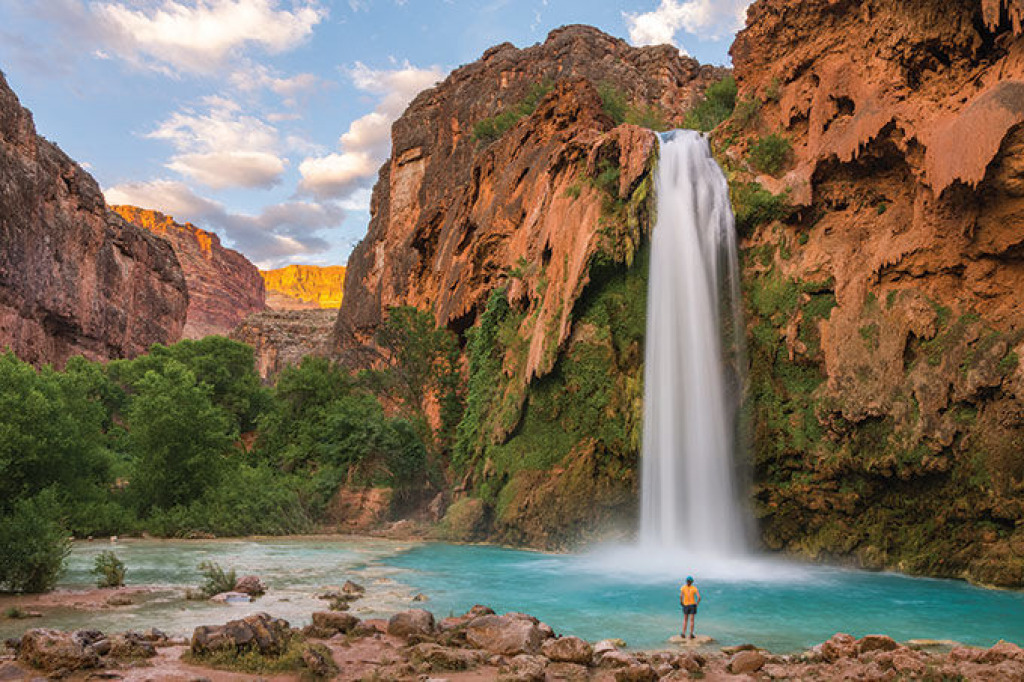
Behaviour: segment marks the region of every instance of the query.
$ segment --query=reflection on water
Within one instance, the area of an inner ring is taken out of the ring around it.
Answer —
[[[725,644],[749,642],[781,652],[814,645],[840,630],[859,636],[880,631],[901,640],[913,638],[950,639],[988,647],[1000,639],[1024,643],[1024,594],[979,589],[954,581],[910,578],[893,574],[859,572],[766,560],[751,560],[740,563],[704,562],[682,555],[645,555],[635,547],[605,548],[584,555],[554,555],[480,546],[459,546],[362,539],[317,537],[285,539],[196,541],[124,540],[114,547],[128,568],[128,585],[154,585],[159,589],[127,607],[113,607],[96,612],[68,609],[46,609],[46,618],[27,621],[0,620],[0,636],[13,637],[28,627],[88,627],[111,631],[158,627],[171,634],[186,635],[197,625],[219,623],[263,610],[301,626],[309,622],[311,613],[326,607],[315,595],[351,579],[367,587],[367,597],[353,604],[353,613],[363,618],[382,616],[413,606],[424,606],[440,617],[463,612],[478,602],[500,611],[526,611],[546,621],[559,632],[593,640],[616,635],[639,649],[659,647],[679,629],[678,580],[693,573],[704,597],[697,620],[697,630]],[[239,572],[259,575],[269,587],[268,595],[251,604],[227,606],[183,600],[185,587],[199,584],[198,563],[209,560]],[[109,543],[76,543],[61,587],[76,589],[91,587],[93,558]],[[411,596],[424,591],[431,601],[412,605]]]

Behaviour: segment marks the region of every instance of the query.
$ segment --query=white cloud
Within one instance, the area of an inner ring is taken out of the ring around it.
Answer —
[[[662,0],[656,10],[642,14],[623,13],[628,28],[631,44],[638,46],[664,44],[673,44],[685,51],[681,45],[673,40],[680,29],[686,33],[697,34],[712,38],[718,38],[736,31],[744,25],[747,7],[751,4],[751,0]]]
[[[283,98],[288,106],[294,106],[297,102],[298,98],[313,93],[324,83],[319,77],[311,73],[301,73],[288,77],[283,77],[275,74],[266,66],[250,62],[229,76],[229,80],[234,87],[243,92],[249,92],[265,88],[270,90]]]
[[[269,187],[279,182],[287,162],[279,156],[280,141],[277,129],[254,117],[241,114],[239,106],[231,100],[221,97],[208,97],[203,101],[210,109],[203,114],[188,110],[171,115],[146,137],[168,141],[177,151],[166,167],[213,188],[240,187]]]
[[[307,256],[327,251],[333,245],[318,234],[321,230],[340,227],[345,220],[345,211],[337,204],[296,201],[267,206],[257,215],[230,212],[220,203],[198,195],[182,182],[169,180],[127,183],[107,188],[104,193],[109,205],[128,204],[160,211],[172,216],[180,222],[188,221],[223,234],[232,245],[258,264],[282,264],[299,255]]]
[[[349,74],[355,86],[362,91],[378,95],[381,99],[374,111],[352,122],[347,131],[340,136],[339,141],[342,151],[324,156],[307,158],[298,166],[302,179],[299,186],[300,192],[320,197],[343,197],[365,186],[376,174],[378,168],[390,150],[390,127],[418,93],[440,81],[444,74],[438,66],[420,70],[407,62],[399,68],[390,70],[375,70],[358,61]]]
[[[252,47],[271,53],[279,53],[294,48],[310,36],[314,27],[328,14],[316,1],[294,2],[291,9],[281,9],[279,0],[164,0],[160,4],[148,3],[136,8],[139,3],[107,2],[89,2],[89,9],[106,50],[128,60],[164,70],[198,73],[214,73],[228,61]]]

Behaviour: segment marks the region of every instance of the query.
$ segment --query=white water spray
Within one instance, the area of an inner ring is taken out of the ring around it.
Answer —
[[[727,558],[746,553],[745,506],[738,501],[734,481],[737,419],[743,353],[736,240],[727,180],[712,155],[707,141],[695,131],[676,131],[663,136],[656,178],[657,216],[652,238],[648,292],[645,362],[644,426],[642,447],[641,544],[653,548],[682,551],[691,556]]]

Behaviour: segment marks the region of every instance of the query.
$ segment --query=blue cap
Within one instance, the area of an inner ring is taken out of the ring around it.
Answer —
[[[689,582],[692,582],[694,580],[692,576],[687,576],[686,580]]]

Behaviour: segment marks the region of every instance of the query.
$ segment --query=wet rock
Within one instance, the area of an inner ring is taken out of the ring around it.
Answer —
[[[350,580],[347,580],[342,587],[342,593],[351,596],[363,596],[366,591],[365,587]]]
[[[640,663],[617,669],[614,674],[614,678],[616,682],[656,682],[659,676],[652,666],[646,663]]]
[[[123,594],[113,594],[106,599],[105,602],[108,606],[126,606],[134,604],[134,600],[130,596]]]
[[[884,635],[868,635],[857,641],[857,650],[859,654],[863,654],[873,651],[892,651],[899,648],[899,644],[889,637]]]
[[[233,604],[248,603],[252,601],[252,599],[250,595],[240,592],[231,591],[229,592],[220,593],[210,598],[209,601],[221,604]]]
[[[71,671],[98,667],[99,663],[99,655],[88,646],[102,637],[89,641],[84,638],[76,638],[76,634],[47,629],[32,629],[25,633],[20,640],[17,659],[31,666],[48,672]]]
[[[720,651],[728,656],[731,656],[742,651],[750,651],[757,650],[757,647],[752,644],[747,643],[738,645],[721,647]]]
[[[425,602],[429,601],[429,597],[422,593],[418,593],[411,598],[411,602]]]
[[[589,664],[593,657],[594,651],[592,646],[587,642],[577,637],[570,636],[554,639],[549,639],[543,643],[541,651],[550,661],[584,664]]]
[[[272,617],[264,612],[238,620],[233,620],[222,626],[202,626],[195,628],[190,647],[192,654],[202,655],[219,651],[255,651],[264,655],[280,655],[286,648],[292,634],[287,621]]]
[[[431,612],[421,609],[412,609],[395,614],[389,619],[387,630],[388,634],[401,637],[428,637],[433,635],[436,630],[435,618]]]
[[[619,639],[606,639],[598,641],[594,646],[593,644],[594,654],[598,656],[611,651],[615,651],[625,646],[625,642]]]
[[[467,641],[474,647],[495,653],[510,656],[537,653],[540,649],[543,642],[550,636],[535,619],[518,614],[492,615],[476,617],[467,624],[465,633]]]
[[[479,652],[474,651],[442,646],[432,643],[422,643],[409,648],[409,654],[415,660],[422,661],[430,664],[432,670],[467,670],[475,667],[483,661],[483,655]]]
[[[545,670],[548,662],[547,658],[526,654],[521,654],[515,656],[504,665],[499,668],[498,681],[503,682],[543,682],[545,678]]]
[[[234,587],[234,592],[246,594],[252,597],[257,597],[265,594],[267,590],[266,586],[258,576],[252,575],[239,577]]]
[[[729,672],[736,674],[746,674],[758,672],[764,666],[767,661],[766,656],[755,650],[744,650],[733,655],[729,662],[728,667]]]

